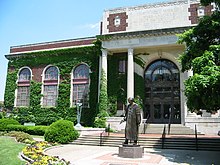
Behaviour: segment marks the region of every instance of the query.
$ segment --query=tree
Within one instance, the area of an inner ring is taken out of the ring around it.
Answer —
[[[182,67],[182,71],[192,70],[194,74],[189,79],[185,81],[185,94],[187,98],[187,105],[190,111],[197,111],[204,108],[208,112],[215,112],[220,109],[220,9],[219,11],[220,4],[219,0],[201,0],[202,5],[208,5],[215,1],[216,6],[215,11],[209,16],[205,16],[200,19],[198,25],[183,33],[179,35],[179,43],[185,43],[186,47],[185,51],[180,55],[180,60]]]

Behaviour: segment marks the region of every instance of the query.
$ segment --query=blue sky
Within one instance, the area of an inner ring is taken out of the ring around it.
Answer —
[[[10,46],[14,46],[28,44],[43,42],[78,38],[94,36],[99,34],[99,22],[101,21],[103,12],[106,9],[110,9],[120,7],[133,6],[164,1],[168,0],[0,0],[0,101],[4,101],[4,95],[5,85],[7,70],[7,64],[8,62],[4,55],[9,54]]]

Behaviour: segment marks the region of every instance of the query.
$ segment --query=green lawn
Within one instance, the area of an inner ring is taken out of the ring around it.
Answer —
[[[18,157],[19,152],[23,151],[22,150],[25,146],[25,144],[18,143],[13,139],[8,137],[0,136],[0,165],[24,165],[25,163],[26,162],[22,162]]]

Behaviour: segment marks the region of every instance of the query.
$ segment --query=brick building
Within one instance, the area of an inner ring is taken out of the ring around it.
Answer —
[[[100,58],[92,62],[99,67],[90,68],[93,63],[81,60],[73,65],[69,73],[69,78],[65,81],[65,75],[61,75],[62,71],[58,62],[46,63],[42,62],[35,66],[30,66],[23,63],[17,72],[16,87],[14,93],[13,107],[26,107],[30,106],[31,98],[30,92],[31,80],[41,83],[41,96],[39,104],[43,107],[56,107],[60,92],[59,89],[61,82],[70,83],[69,102],[68,107],[74,107],[78,99],[81,100],[85,108],[91,109],[91,99],[95,93],[91,93],[91,85],[96,81],[96,88],[94,90],[97,94],[93,101],[98,102],[99,89],[100,83],[100,74],[102,69],[106,73],[108,90],[108,96],[117,109],[113,116],[120,116],[124,109],[125,105],[124,100],[129,97],[134,97],[139,96],[143,101],[143,118],[149,118],[149,123],[165,124],[169,122],[169,115],[173,124],[180,124],[192,127],[196,124],[198,125],[198,130],[205,133],[217,133],[220,125],[220,118],[218,114],[213,115],[205,113],[201,116],[187,112],[186,100],[184,93],[184,81],[193,74],[191,71],[182,73],[180,64],[177,59],[180,53],[184,51],[185,46],[177,43],[178,38],[176,34],[181,33],[193,26],[197,25],[199,17],[210,14],[214,9],[214,4],[206,7],[200,6],[198,0],[180,0],[175,1],[112,9],[104,11],[101,25],[100,34],[95,37],[68,40],[17,46],[11,47],[10,52],[6,57],[10,62],[24,58],[31,54],[33,57],[44,56],[44,52],[53,51],[51,58],[58,57],[62,59],[62,51],[87,47],[93,47],[92,43],[98,38],[101,39]],[[14,66],[9,65],[8,72],[15,70]],[[92,73],[95,77],[93,79],[89,78]]]

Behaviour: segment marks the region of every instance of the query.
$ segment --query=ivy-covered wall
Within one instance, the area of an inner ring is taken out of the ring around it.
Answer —
[[[113,116],[116,112],[117,108],[117,101],[126,104],[127,102],[127,72],[123,73],[119,73],[119,61],[123,60],[127,61],[127,52],[123,53],[119,53],[111,55],[108,56],[108,89],[109,107],[110,109],[109,110],[112,114]],[[135,73],[134,78],[135,91],[134,92],[135,97],[139,96],[141,100],[144,100],[144,81],[143,77]],[[142,67],[143,62],[139,58],[135,57],[134,62],[135,60],[136,64],[141,65]]]
[[[5,93],[4,99],[5,107],[12,110],[17,116],[18,120],[22,123],[32,121],[38,124],[48,125],[61,118],[70,120],[76,123],[76,107],[70,107],[71,71],[74,67],[81,63],[89,64],[91,72],[90,77],[91,81],[90,86],[90,108],[84,108],[82,112],[81,123],[85,126],[93,126],[95,118],[98,113],[98,89],[99,57],[101,54],[101,47],[98,41],[93,47],[82,47],[58,50],[36,52],[28,53],[18,58],[10,58],[8,65],[8,70]],[[46,65],[53,65],[58,67],[60,72],[60,80],[57,103],[57,107],[45,108],[40,107],[40,101],[42,97],[41,90],[42,83],[39,78],[35,75],[33,75],[33,79],[30,86],[30,106],[26,108],[14,108],[15,90],[17,87],[16,81],[18,72],[21,67],[28,66],[34,71],[40,68],[41,72]],[[108,111],[111,117],[117,113],[117,102],[127,104],[127,73],[119,73],[119,61],[123,60],[127,61],[127,52],[114,54],[108,56],[108,78],[107,82],[108,102]],[[144,101],[144,78],[135,73],[135,96],[139,96]],[[140,58],[135,57],[135,63],[142,66],[143,63]]]
[[[32,121],[37,123],[35,124],[42,124],[47,125],[61,118],[70,120],[74,122],[76,119],[76,108],[70,107],[70,103],[71,73],[73,68],[79,64],[84,63],[88,64],[90,68],[91,72],[90,77],[91,81],[90,86],[90,108],[84,108],[82,112],[81,122],[82,122],[84,126],[92,126],[92,125],[97,114],[97,109],[98,81],[99,57],[101,53],[100,45],[101,44],[97,43],[93,46],[85,47],[73,48],[58,50],[47,51],[28,53],[19,57],[15,58],[11,58],[8,63],[8,70],[5,93],[4,99],[5,107],[12,110],[16,114],[19,121],[23,123],[23,122]],[[14,108],[15,90],[17,87],[16,81],[18,72],[21,67],[27,66],[33,69],[40,66],[46,66],[48,65],[53,65],[58,67],[60,72],[60,80],[57,103],[57,107],[47,108],[42,108],[40,105],[40,100],[42,96],[41,91],[42,82],[39,82],[34,79],[31,81],[30,90],[30,106],[26,108]]]

